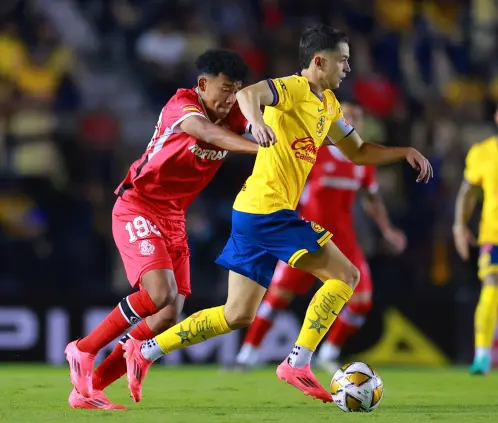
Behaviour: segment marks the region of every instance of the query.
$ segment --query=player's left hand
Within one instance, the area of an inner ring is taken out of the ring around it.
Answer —
[[[410,165],[415,169],[419,171],[416,181],[421,182],[428,183],[429,179],[433,177],[433,169],[428,159],[423,156],[419,151],[413,148],[409,148],[405,158]]]
[[[251,124],[251,132],[258,144],[263,147],[268,147],[276,143],[277,141],[276,137],[271,127],[265,124]]]
[[[390,227],[384,230],[383,235],[384,239],[389,243],[392,248],[394,253],[399,254],[405,250],[407,243],[406,237],[404,233],[396,228]]]

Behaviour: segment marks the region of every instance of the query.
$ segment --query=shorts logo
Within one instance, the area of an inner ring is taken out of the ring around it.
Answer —
[[[321,226],[315,222],[311,222],[311,226],[314,231],[318,233],[323,232],[325,229]]]
[[[148,240],[142,240],[139,244],[140,251],[142,255],[147,256],[149,256],[153,254],[155,250],[155,248],[153,244]]]
[[[317,135],[319,137],[321,137],[323,135],[325,123],[325,117],[323,116],[321,116],[318,121],[316,129]]]

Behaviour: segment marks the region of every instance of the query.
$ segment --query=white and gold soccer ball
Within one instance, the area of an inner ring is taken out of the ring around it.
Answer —
[[[333,400],[340,409],[346,412],[370,412],[376,409],[379,405],[383,397],[383,383],[379,375],[368,365],[362,362],[353,362],[343,366],[335,373],[330,385],[330,389]]]

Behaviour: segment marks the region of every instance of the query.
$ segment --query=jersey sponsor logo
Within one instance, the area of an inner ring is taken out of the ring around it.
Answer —
[[[222,160],[226,157],[227,153],[227,150],[219,151],[210,149],[206,149],[199,147],[196,143],[188,148],[194,155],[200,158],[205,160],[209,160],[213,161]]]
[[[312,164],[316,163],[316,157],[318,152],[318,148],[315,143],[312,137],[307,137],[305,138],[297,139],[291,144],[291,148],[295,151],[295,157],[301,160],[306,161]]]
[[[139,244],[140,251],[142,255],[147,256],[149,256],[153,254],[155,250],[155,248],[153,244],[148,240],[142,240]]]
[[[321,116],[318,121],[317,124],[316,130],[317,132],[317,136],[320,137],[323,135],[325,124],[325,117],[323,116]]]
[[[277,81],[279,85],[282,90],[286,90],[287,92],[287,88],[282,79],[278,78]]]
[[[317,110],[318,113],[322,113],[324,110],[324,108],[318,107]]]

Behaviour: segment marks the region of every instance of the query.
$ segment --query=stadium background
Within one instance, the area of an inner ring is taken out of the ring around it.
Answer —
[[[469,265],[456,258],[451,236],[454,200],[461,179],[464,157],[470,145],[497,131],[491,119],[498,93],[496,1],[364,0],[238,0],[2,0],[0,12],[0,360],[62,362],[65,343],[91,329],[129,288],[110,232],[110,212],[114,199],[113,190],[149,141],[160,109],[177,88],[195,84],[194,58],[207,48],[223,46],[240,52],[252,68],[252,80],[294,73],[297,69],[297,36],[304,25],[321,20],[346,31],[351,37],[352,71],[337,94],[341,100],[354,99],[364,107],[367,117],[363,138],[387,145],[413,145],[429,157],[435,167],[435,178],[428,186],[417,185],[408,166],[398,165],[378,169],[381,189],[394,223],[405,231],[410,245],[401,257],[391,258],[374,227],[357,211],[358,234],[372,268],[376,288],[375,307],[369,322],[350,345],[349,352],[367,351],[369,363],[437,364],[470,362],[473,346],[473,314],[479,286],[475,273],[476,251]],[[213,263],[228,236],[232,200],[251,169],[252,158],[230,157],[212,184],[204,192],[187,215],[192,259],[193,298],[187,302],[186,313],[224,300],[227,274]],[[279,319],[266,344],[264,357],[278,361],[292,344],[308,298],[303,298]],[[239,332],[167,357],[170,362],[232,361],[239,344]]]

